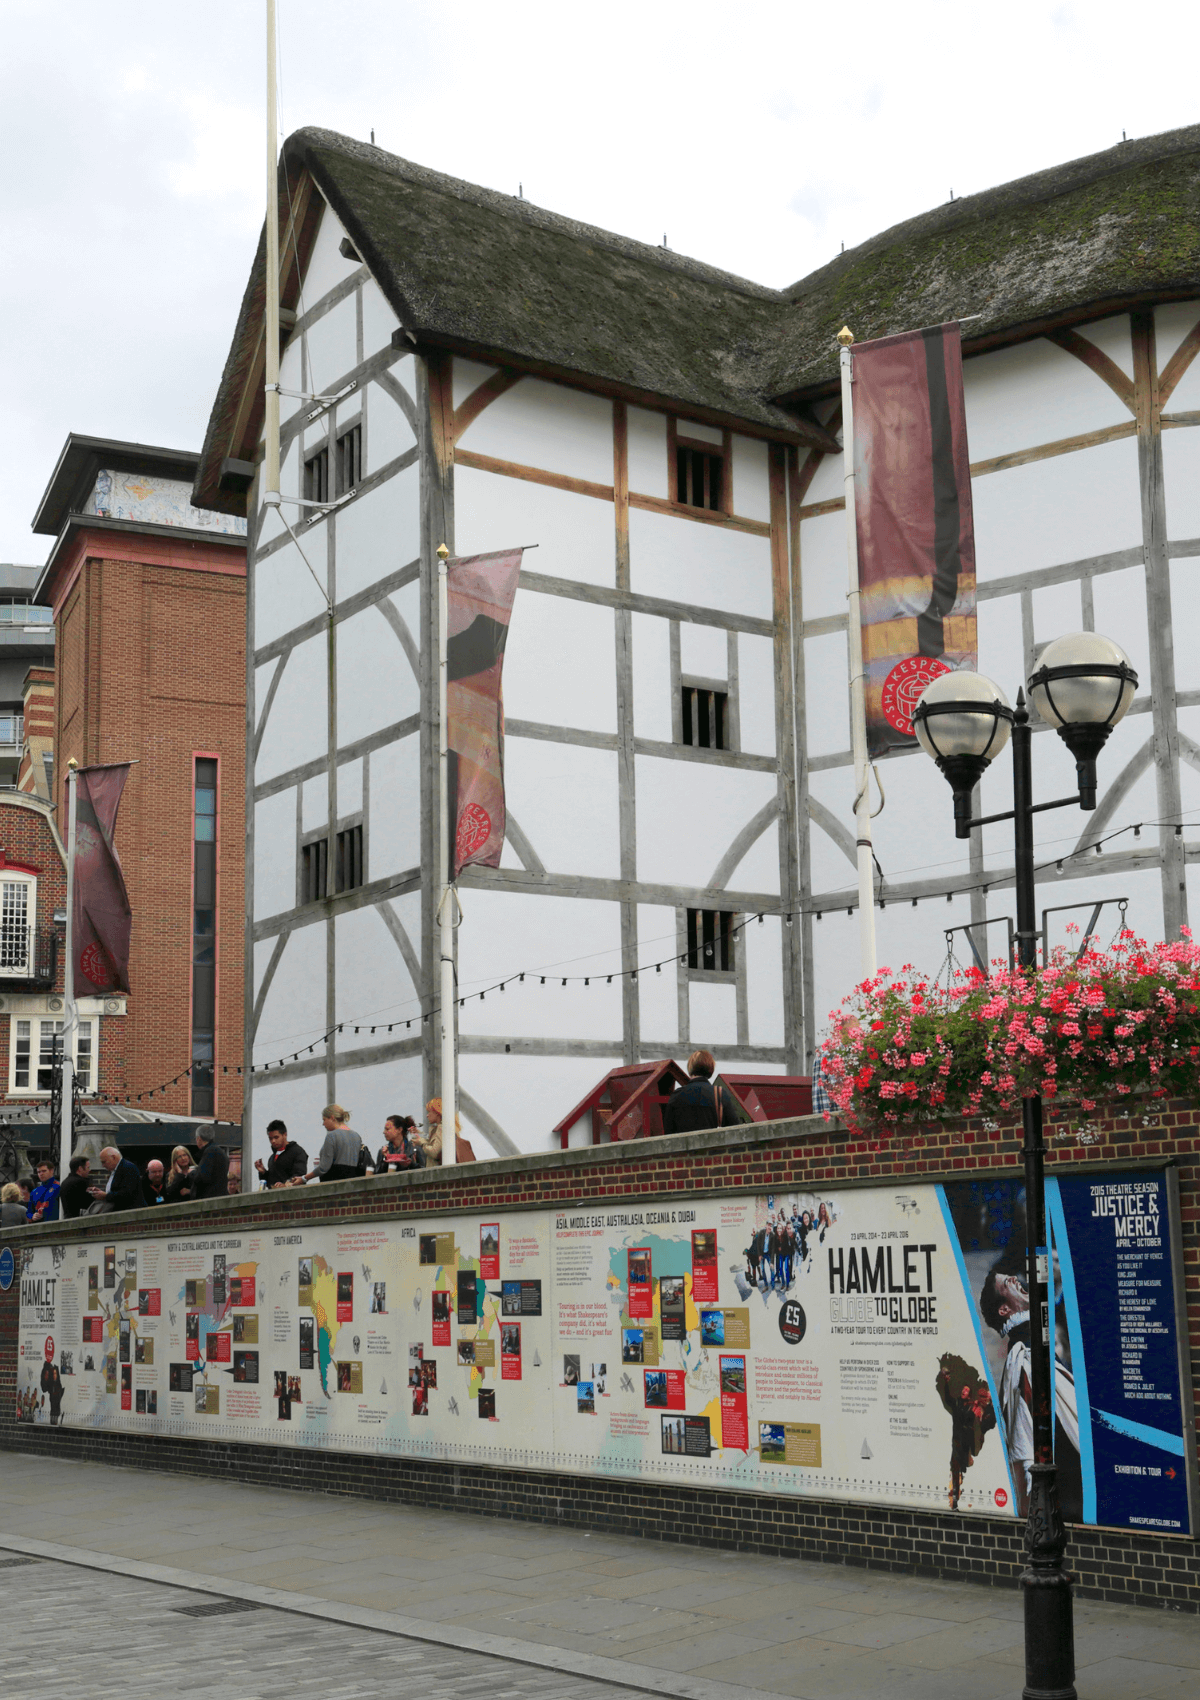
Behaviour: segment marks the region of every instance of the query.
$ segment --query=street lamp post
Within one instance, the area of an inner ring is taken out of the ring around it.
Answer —
[[[949,672],[928,686],[912,715],[916,737],[953,787],[956,837],[965,838],[982,825],[1011,819],[1014,823],[1018,963],[1024,971],[1037,966],[1033,815],[1072,804],[1089,811],[1096,808],[1096,759],[1111,730],[1132,703],[1138,678],[1118,645],[1092,632],[1065,636],[1048,645],[1028,683],[1029,695],[1043,720],[1056,728],[1076,760],[1078,794],[1041,804],[1032,801],[1031,732],[1024,691],[1019,692],[1015,712],[995,684],[978,674]],[[1050,1271],[1045,1219],[1043,1116],[1040,1093],[1023,1098],[1033,1458],[1028,1489],[1027,1567],[1023,1573],[1026,1674],[1023,1700],[1075,1700],[1071,1578],[1064,1566],[1066,1532],[1059,1503],[1054,1456],[1048,1288]],[[1013,752],[1013,809],[972,820],[970,797],[982,774],[1011,737]]]

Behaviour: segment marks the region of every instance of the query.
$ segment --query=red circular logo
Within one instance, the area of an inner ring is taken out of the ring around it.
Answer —
[[[995,1504],[1000,1508],[1004,1508],[1008,1502],[1008,1492],[1003,1488],[999,1488],[995,1490],[994,1497]]]
[[[47,1336],[44,1343],[44,1355],[46,1360],[50,1361],[54,1358],[55,1352],[55,1345],[53,1337]]]
[[[456,838],[457,861],[461,865],[485,845],[491,833],[492,823],[486,811],[478,803],[468,803],[459,816]]]
[[[923,656],[913,656],[895,665],[887,676],[882,686],[881,707],[885,718],[890,725],[904,736],[913,736],[912,713],[926,687],[935,679],[951,670],[948,664],[936,658]]]
[[[107,973],[103,955],[98,945],[92,942],[82,951],[79,961],[80,970],[87,979],[97,986],[104,986],[107,982]]]

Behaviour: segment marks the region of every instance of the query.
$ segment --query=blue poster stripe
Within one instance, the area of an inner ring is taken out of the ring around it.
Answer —
[[[1094,1525],[1097,1521],[1097,1498],[1092,1428],[1093,1415],[1089,1399],[1085,1351],[1074,1272],[1058,1180],[1050,1177],[1045,1183],[1046,1201],[1054,1244],[1058,1254],[1076,1394],[1079,1423],[1079,1443],[1083,1497],[1083,1522]],[[1051,1269],[1051,1291],[1054,1275]]]
[[[1182,1458],[1186,1454],[1182,1436],[1159,1430],[1126,1418],[1097,1410],[1094,1414],[1094,1418],[1113,1431],[1127,1437],[1174,1454]]]
[[[1002,1449],[1010,1488],[1010,1504],[1015,1515],[1017,1503],[1002,1409],[997,1388],[983,1340],[980,1320],[975,1297],[971,1291],[963,1256],[943,1185],[936,1185],[936,1192],[944,1223],[957,1266],[961,1287],[973,1325],[983,1371],[987,1378],[996,1420],[995,1432]]]

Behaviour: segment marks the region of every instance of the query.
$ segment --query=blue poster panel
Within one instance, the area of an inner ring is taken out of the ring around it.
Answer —
[[[1047,1207],[1052,1293],[1054,1445],[1063,1514],[1071,1522],[1182,1533],[1193,1532],[1194,1436],[1186,1414],[1182,1348],[1187,1344],[1186,1316],[1182,1313],[1174,1174],[1168,1171],[1108,1169],[1047,1179]],[[958,1246],[960,1275],[975,1308],[980,1348],[985,1357],[997,1423],[1007,1452],[1017,1512],[1024,1513],[1033,1458],[1024,1186],[1017,1177],[980,1177],[938,1189]]]

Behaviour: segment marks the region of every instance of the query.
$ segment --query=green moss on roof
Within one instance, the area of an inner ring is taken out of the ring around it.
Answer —
[[[594,228],[408,162],[330,131],[302,129],[285,143],[282,170],[311,172],[406,328],[427,345],[456,348],[648,397],[689,412],[742,420],[751,428],[803,438],[803,405],[837,388],[837,331],[848,322],[859,340],[962,317],[967,353],[1139,303],[1200,296],[1200,125],[1108,150],[946,205],[886,231],[783,291],[772,290],[687,258]],[[242,503],[217,491],[221,458],[235,452],[228,440],[262,318],[264,247],[261,241],[207,435],[194,497],[200,504],[237,512]]]

